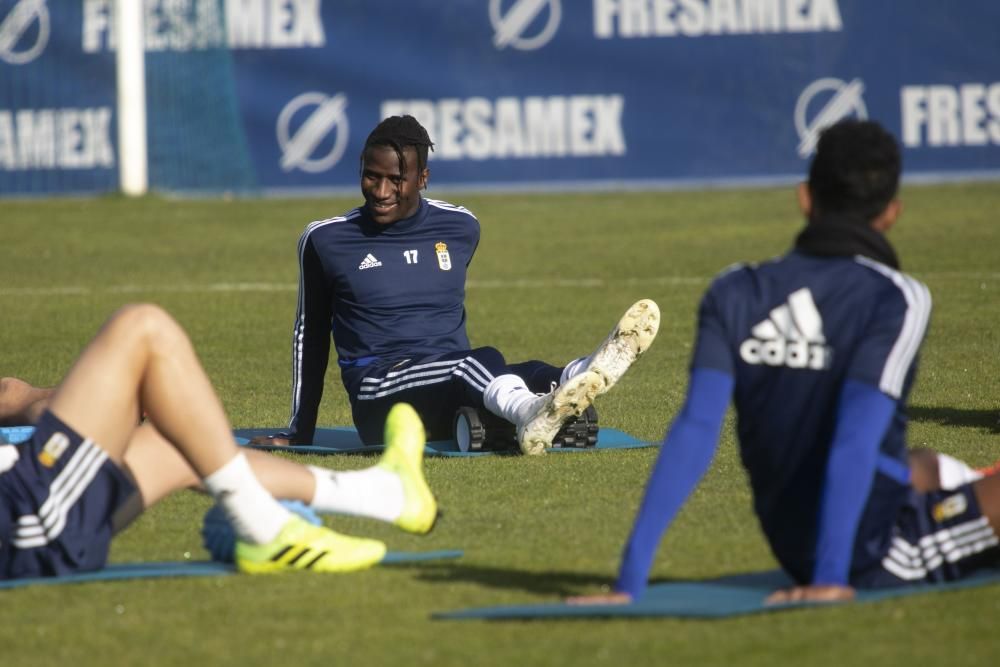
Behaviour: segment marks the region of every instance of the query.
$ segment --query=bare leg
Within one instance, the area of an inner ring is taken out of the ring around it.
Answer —
[[[230,460],[238,451],[227,419],[186,335],[177,323],[158,306],[134,305],[121,308],[106,324],[83,352],[51,399],[50,410],[77,431],[95,441],[117,462],[121,462],[137,428],[135,417],[143,408],[162,435],[176,447],[201,478],[209,475]]]
[[[142,499],[142,509],[147,509],[177,489],[184,488],[202,490],[199,476],[179,452],[151,424],[147,423],[135,430],[124,459],[124,463],[136,482]],[[315,493],[315,478],[311,471],[303,465],[258,451],[246,450],[245,452],[255,475],[274,497],[310,503]]]
[[[135,430],[125,453],[124,463],[137,487],[137,497],[115,516],[115,533],[126,527],[144,511],[178,489],[186,488],[204,492],[199,476],[176,448],[159,433],[153,425],[148,422]],[[248,450],[246,454],[255,475],[265,488],[276,498],[300,501],[309,505],[315,494],[315,477],[306,466],[258,451]]]
[[[973,483],[973,488],[982,513],[987,519],[995,534],[1000,537],[1000,474],[991,474]]]
[[[941,489],[937,452],[926,448],[914,448],[909,451],[909,464],[911,476],[911,483],[916,491],[923,493]]]
[[[10,377],[2,377],[0,381],[0,425],[22,425],[33,424],[43,412],[54,389],[35,387],[21,379]]]

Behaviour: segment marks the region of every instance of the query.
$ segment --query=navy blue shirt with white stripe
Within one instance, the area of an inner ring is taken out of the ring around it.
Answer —
[[[821,530],[840,536],[846,523],[849,543],[836,545],[846,556],[843,571],[859,572],[877,564],[889,548],[889,529],[909,490],[904,405],[915,374],[917,354],[930,316],[930,297],[925,285],[887,266],[863,257],[817,257],[794,251],[783,257],[757,266],[736,266],[720,275],[706,293],[700,306],[698,335],[692,361],[693,385],[730,392],[737,410],[737,429],[742,461],[748,471],[757,517],[777,559],[799,582],[812,583],[817,571],[817,545],[832,542]],[[656,467],[623,560],[618,587],[635,595],[644,586],[659,535],[685,498],[711,459],[667,450],[675,436],[672,428],[660,457],[682,460],[678,465]],[[726,402],[689,395],[678,441],[695,432],[687,447],[714,448],[715,443],[701,441],[716,437]],[[884,428],[852,430],[843,420],[841,410],[856,395],[889,405]],[[872,451],[835,471],[847,483],[828,486],[833,438],[850,444],[853,438]],[[711,404],[707,414],[686,415],[691,405]],[[677,490],[661,489],[668,476]],[[866,489],[861,499],[845,490]]]
[[[328,362],[331,332],[340,366],[348,373],[366,365],[468,349],[464,301],[467,270],[480,240],[479,220],[465,208],[441,201],[422,198],[414,215],[390,225],[377,225],[361,206],[343,216],[310,223],[299,240],[300,283],[293,343],[293,406],[290,427],[292,435],[303,441],[312,440]]]
[[[896,401],[897,411],[879,447],[878,468],[858,531],[851,567],[865,568],[880,560],[887,547],[884,527],[893,521],[908,486],[904,404],[914,376],[916,355],[923,338],[930,311],[930,294],[921,283],[880,263],[864,258],[822,258],[794,252],[778,261],[734,269],[718,279],[705,296],[701,307],[699,333],[692,366],[724,371],[735,377],[733,399],[739,416],[737,429],[742,460],[748,471],[754,495],[754,507],[773,550],[784,567],[804,581],[811,580],[822,488],[837,415],[838,397],[846,380],[869,384]],[[874,544],[864,538],[878,535]],[[876,471],[855,471],[859,476]]]

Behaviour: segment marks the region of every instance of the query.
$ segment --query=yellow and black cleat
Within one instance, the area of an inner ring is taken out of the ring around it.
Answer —
[[[404,506],[400,515],[393,523],[409,533],[422,534],[430,533],[436,523],[439,513],[436,500],[426,481],[423,470],[423,458],[426,439],[423,425],[417,413],[408,403],[398,403],[391,408],[386,421],[385,434],[386,449],[378,463],[379,467],[398,476],[403,486]]]
[[[386,546],[381,541],[363,538],[355,538],[339,534],[325,527],[312,525],[298,517],[293,517],[282,529],[276,538],[267,544],[258,545],[237,541],[235,552],[235,560],[238,571],[254,574],[265,574],[291,571],[338,572],[349,572],[365,569],[379,563],[386,553]]]

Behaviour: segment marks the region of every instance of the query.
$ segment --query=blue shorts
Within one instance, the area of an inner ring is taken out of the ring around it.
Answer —
[[[48,411],[39,420],[32,439],[17,446],[18,458],[12,467],[0,473],[0,579],[59,575],[99,569],[104,566],[113,532],[112,520],[115,513],[136,491],[133,481],[92,441],[82,437]]]
[[[891,530],[889,548],[879,564],[862,573],[852,575],[852,585],[861,588],[876,588],[915,584],[951,581],[965,577],[980,569],[1000,566],[1000,540],[982,513],[971,484],[965,484],[953,490],[922,493],[911,491]]]

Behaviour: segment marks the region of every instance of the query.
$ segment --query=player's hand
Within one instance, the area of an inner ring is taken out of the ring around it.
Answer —
[[[622,592],[609,593],[586,596],[577,596],[566,598],[566,604],[577,606],[598,605],[620,605],[632,603],[632,597],[628,593]]]
[[[813,602],[817,603],[847,601],[854,599],[855,591],[852,587],[835,585],[811,585],[807,586],[798,586],[787,589],[777,590],[766,599],[765,604],[770,605],[786,604],[800,602]]]
[[[249,440],[250,444],[257,445],[288,446],[296,443],[286,434],[280,433],[278,434],[254,436]]]

